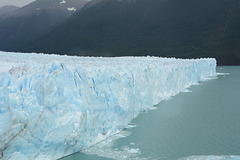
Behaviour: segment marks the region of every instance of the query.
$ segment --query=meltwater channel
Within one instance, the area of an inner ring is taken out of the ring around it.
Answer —
[[[62,160],[83,160],[124,159],[146,159],[169,160],[206,160],[211,159],[223,160],[227,159],[236,160],[240,159],[240,72],[240,66],[235,66],[231,67],[217,67],[217,73],[230,73],[228,74],[218,74],[218,76],[210,80],[200,83],[200,85],[193,86],[184,92],[179,94],[173,98],[162,102],[155,107],[155,110],[150,110],[140,115],[132,121],[128,128],[123,131],[119,134],[109,138],[84,151],[61,159]]]

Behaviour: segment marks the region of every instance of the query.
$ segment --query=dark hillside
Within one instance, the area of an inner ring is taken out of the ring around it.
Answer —
[[[102,0],[95,4],[87,6],[71,17],[63,24],[54,29],[28,45],[17,49],[26,52],[35,52],[54,53],[78,55],[111,56],[139,55],[170,56],[186,58],[211,57],[216,57],[219,65],[233,65],[240,64],[240,4],[239,0],[134,0],[117,0]]]
[[[44,33],[48,29],[56,25],[63,21],[74,13],[74,10],[70,9],[76,9],[76,11],[82,8],[87,2],[86,0],[64,0],[66,1],[58,0],[37,0],[23,7],[7,13],[1,16],[0,17],[0,50],[5,50],[10,51],[21,46],[25,45],[30,42],[39,35]]]

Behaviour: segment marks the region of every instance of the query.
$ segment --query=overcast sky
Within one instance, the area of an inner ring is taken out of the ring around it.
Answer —
[[[31,2],[36,1],[34,0],[0,0],[0,7],[1,7],[5,5],[13,5],[21,7],[25,5],[30,3]]]

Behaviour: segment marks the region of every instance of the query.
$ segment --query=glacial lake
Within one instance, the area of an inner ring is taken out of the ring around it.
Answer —
[[[240,159],[240,72],[240,66],[231,66],[227,67],[217,67],[217,73],[230,73],[228,74],[220,74],[216,77],[200,83],[200,84],[191,87],[171,99],[164,101],[155,106],[155,109],[144,112],[134,119],[127,129],[114,136],[109,138],[86,150],[61,159],[62,160],[85,160],[130,159],[177,160],[195,160],[216,159],[220,160],[225,159],[232,159],[236,160]]]

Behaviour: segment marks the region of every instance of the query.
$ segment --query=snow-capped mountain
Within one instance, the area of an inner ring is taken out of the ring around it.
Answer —
[[[11,12],[4,14],[4,16],[0,17],[0,50],[4,50],[21,45],[23,45],[28,42],[32,40],[35,36],[40,34],[44,32],[48,29],[60,23],[70,16],[75,12],[82,8],[89,0],[37,0],[23,7]]]
[[[52,1],[46,0],[37,0],[15,11],[8,14],[9,17],[14,16],[18,17],[31,14],[41,14],[42,11],[53,11],[64,12],[69,15],[70,15],[72,10],[68,10],[74,7],[74,11],[77,11],[83,7],[89,0],[50,0]]]

